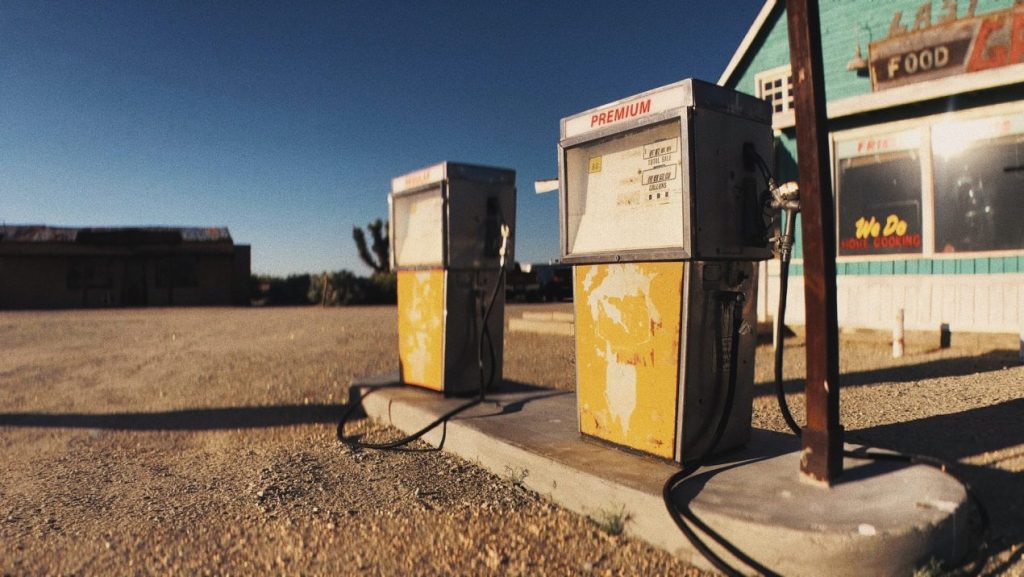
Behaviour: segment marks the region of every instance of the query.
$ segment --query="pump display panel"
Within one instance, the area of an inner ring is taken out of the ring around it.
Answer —
[[[569,149],[566,153],[566,175],[568,251],[573,254],[676,247],[683,244],[683,230],[679,225],[684,196],[680,146],[681,141],[679,120],[667,122],[612,136]]]
[[[754,158],[770,164],[772,155],[771,106],[760,99],[698,80],[688,79],[563,118],[560,143],[560,245],[562,262],[577,264],[605,262],[639,262],[673,260],[758,260],[770,257],[761,194],[765,185]]]
[[[399,267],[438,266],[443,265],[443,215],[444,205],[440,186],[425,191],[394,197],[393,202],[395,249],[394,263]]]

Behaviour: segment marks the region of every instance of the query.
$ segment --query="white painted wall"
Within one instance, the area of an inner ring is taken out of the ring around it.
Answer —
[[[938,330],[941,323],[948,323],[952,331],[1019,333],[1024,325],[1024,274],[988,274],[982,275],[840,275],[837,280],[838,298],[838,318],[841,327],[892,330],[897,308],[905,310],[905,327],[909,330]],[[762,291],[758,298],[759,320],[770,320],[778,309],[778,263],[767,264],[767,282],[761,284]],[[803,276],[790,276],[786,321],[790,325],[805,324]]]

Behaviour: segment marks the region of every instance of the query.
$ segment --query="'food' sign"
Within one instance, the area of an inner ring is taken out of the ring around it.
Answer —
[[[948,3],[952,11],[940,16],[937,23],[932,23],[930,2],[920,8],[909,31],[904,25],[900,11],[895,14],[887,38],[870,44],[870,71],[873,89],[878,90],[960,74],[1000,67],[1024,62],[1024,7],[1018,6],[1002,11],[975,17],[972,3],[965,18],[957,18],[955,3]]]

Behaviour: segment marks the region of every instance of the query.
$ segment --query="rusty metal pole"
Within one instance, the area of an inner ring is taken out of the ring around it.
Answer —
[[[807,376],[805,389],[807,422],[802,435],[801,473],[809,480],[830,485],[842,474],[843,429],[839,422],[839,362],[836,287],[836,229],[831,177],[818,4],[817,0],[788,0],[786,4],[792,69],[799,180],[802,209],[803,252],[806,314],[806,342]]]

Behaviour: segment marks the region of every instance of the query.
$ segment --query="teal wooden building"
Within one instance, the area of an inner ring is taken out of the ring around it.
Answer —
[[[837,224],[837,260],[840,324],[845,327],[892,328],[897,309],[904,309],[907,329],[936,329],[945,322],[955,331],[1018,332],[1024,327],[1024,8],[1011,0],[820,0],[821,30]],[[796,178],[796,152],[785,1],[767,0],[718,82],[769,101],[774,107],[773,125],[776,135],[774,167],[780,181]],[[787,322],[803,323],[802,261],[799,237],[793,262]],[[771,316],[777,300],[777,266],[771,262],[763,275],[761,315]]]

